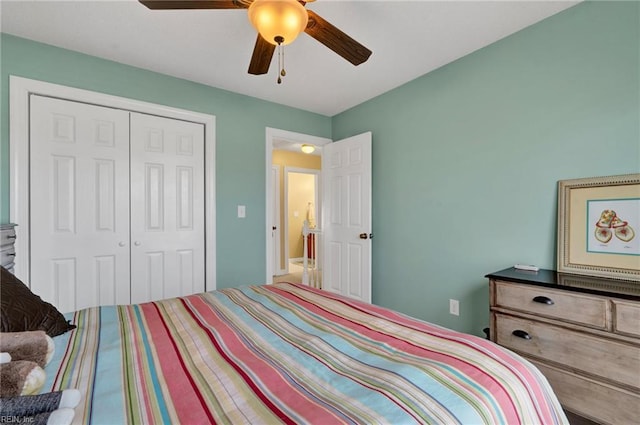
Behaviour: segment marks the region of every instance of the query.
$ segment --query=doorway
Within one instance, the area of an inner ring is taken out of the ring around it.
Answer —
[[[287,269],[283,260],[287,258],[284,247],[281,248],[280,263],[282,268],[278,271],[275,262],[276,251],[278,244],[274,239],[279,234],[285,240],[284,207],[280,208],[280,217],[276,217],[275,209],[275,193],[274,152],[277,157],[279,151],[292,152],[301,152],[301,145],[308,144],[315,146],[319,155],[322,146],[332,142],[331,139],[271,128],[266,128],[266,232],[266,283],[273,283],[275,275],[287,273]],[[280,166],[283,182],[280,192],[282,198],[286,192],[284,188],[284,166]],[[316,220],[320,220],[320,210],[316,209]],[[317,181],[320,181],[321,165],[318,171]],[[293,168],[310,168],[304,165],[296,167],[292,165]],[[299,214],[306,215],[306,208],[299,212]],[[277,232],[278,228],[284,231]],[[315,207],[319,204],[316,200]],[[319,195],[319,190],[315,192]],[[285,245],[281,242],[280,246]]]
[[[266,146],[266,235],[266,283],[273,283],[273,252],[272,227],[276,222],[273,213],[272,158],[274,147],[282,138],[284,143],[307,143],[309,139],[317,141],[316,146],[323,147],[321,170],[322,193],[321,197],[323,205],[319,209],[322,213],[322,217],[318,217],[323,241],[318,251],[321,274],[328,276],[321,279],[320,288],[371,303],[371,242],[373,235],[371,224],[371,186],[372,132],[366,132],[337,141],[267,128]],[[330,284],[325,288],[322,281],[329,280]]]
[[[276,246],[276,258],[279,252],[282,247],[282,264],[278,264],[281,272],[274,274],[274,282],[302,282],[304,253],[303,222],[308,221],[310,228],[316,228],[319,217],[318,211],[321,207],[320,202],[320,157],[311,162],[318,162],[319,169],[309,169],[284,166],[284,193],[281,200],[283,206],[281,218],[284,223],[282,229],[283,238],[280,246]],[[312,247],[307,244],[307,259],[311,258]],[[275,150],[274,158],[280,157],[279,152]]]

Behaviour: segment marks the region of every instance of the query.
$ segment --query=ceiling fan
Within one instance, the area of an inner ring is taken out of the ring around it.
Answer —
[[[138,0],[146,7],[153,10],[202,9],[249,9],[249,18],[259,31],[248,70],[249,74],[258,75],[267,73],[276,47],[292,42],[298,34],[303,31],[354,65],[358,65],[366,61],[372,53],[371,51],[340,30],[311,10],[306,9],[303,5],[314,0],[305,1],[301,0]],[[284,12],[284,7],[291,7],[298,10],[291,12],[300,16],[296,23],[299,27],[285,36],[279,32],[270,32],[268,27],[264,32],[260,25],[259,9],[266,10],[270,7],[275,7],[275,13],[282,16],[290,11]],[[286,74],[281,69],[281,75]]]

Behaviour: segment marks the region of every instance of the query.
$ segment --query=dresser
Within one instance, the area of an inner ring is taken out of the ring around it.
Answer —
[[[564,408],[579,415],[603,424],[638,424],[640,420],[640,283],[558,273],[552,270],[526,271],[510,268],[486,275],[490,285],[490,337],[492,341],[520,354],[535,364],[548,379]]]

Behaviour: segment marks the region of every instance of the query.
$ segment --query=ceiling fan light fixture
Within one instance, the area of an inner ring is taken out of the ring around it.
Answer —
[[[315,150],[315,146],[310,144],[302,144],[301,149],[302,152],[308,154],[310,154],[314,152]]]
[[[285,45],[293,42],[301,32],[305,30],[308,20],[308,15],[306,10],[303,5],[296,0],[255,0],[251,4],[248,10],[248,16],[251,23],[265,40],[270,43],[276,45],[280,44]]]

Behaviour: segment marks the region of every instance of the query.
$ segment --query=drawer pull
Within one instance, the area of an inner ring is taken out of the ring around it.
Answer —
[[[555,302],[551,299],[545,296],[537,296],[533,298],[533,301],[539,303],[549,305],[553,305],[554,303]]]
[[[8,235],[7,238],[10,239],[16,239],[17,237],[17,235]]]
[[[522,330],[514,330],[512,333],[514,336],[528,340],[532,339],[531,338],[531,337],[526,331]]]

